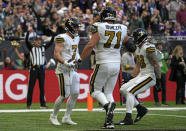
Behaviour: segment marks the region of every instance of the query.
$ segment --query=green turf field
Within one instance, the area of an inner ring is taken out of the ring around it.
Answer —
[[[15,113],[1,112],[8,110],[14,110],[16,111],[21,109],[25,109],[25,104],[0,104],[0,131],[53,131],[76,130],[100,130],[100,127],[103,125],[105,117],[105,112],[101,110],[102,111],[76,111],[72,112],[71,116],[72,120],[79,124],[74,126],[69,125],[53,126],[49,121],[49,116],[51,112],[53,107],[53,103],[48,103],[49,110],[43,113],[44,109],[39,109],[39,103],[34,103],[31,108],[31,111],[37,109],[41,110],[41,112],[23,112]],[[175,105],[175,102],[167,102],[171,105],[167,108],[184,108],[181,110],[165,110],[167,107],[160,106],[162,110],[157,109],[153,102],[145,102],[144,104],[149,110],[148,114],[140,121],[134,125],[124,126],[119,126],[115,125],[115,130],[161,130],[186,130],[186,105]],[[124,118],[125,111],[116,110],[114,114],[114,122],[118,122]],[[86,103],[76,103],[76,109],[82,108],[86,108]],[[64,114],[64,111],[59,112],[58,120],[61,122],[61,119]],[[97,103],[94,103],[94,109],[100,108]],[[125,108],[125,106],[121,106],[117,102],[117,109],[122,107]],[[133,120],[136,115],[136,111],[133,111]],[[65,105],[61,108],[64,109]]]

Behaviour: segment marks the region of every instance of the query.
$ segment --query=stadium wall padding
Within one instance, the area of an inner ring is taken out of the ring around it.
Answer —
[[[28,84],[28,79],[29,71],[27,70],[16,70],[14,71],[10,70],[8,71],[0,71],[0,103],[26,103],[26,99]],[[59,95],[59,90],[57,78],[54,70],[46,70],[45,85],[45,92],[46,102],[55,102],[56,99]],[[87,98],[87,94],[89,91],[89,79],[92,72],[92,70],[78,70],[78,72],[80,76],[80,94],[78,98],[78,102],[86,102]],[[175,101],[176,95],[176,83],[167,80],[167,97],[167,101]],[[153,96],[153,88],[151,88],[145,92],[142,93],[137,97],[141,99],[139,100],[146,101],[154,101]],[[39,92],[38,81],[37,81],[34,89],[33,96],[33,102],[38,104],[39,100]],[[115,101],[119,102],[120,100],[119,85],[119,80],[118,80],[113,93]],[[159,98],[161,101],[161,93],[159,93]],[[170,69],[167,75],[167,79],[170,73]]]

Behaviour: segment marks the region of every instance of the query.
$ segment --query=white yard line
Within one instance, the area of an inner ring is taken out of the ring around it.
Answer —
[[[178,115],[173,115],[161,114],[153,114],[149,113],[146,115],[153,116],[159,116],[172,117],[185,118],[186,118],[186,116]]]
[[[51,112],[54,110],[52,109],[15,109],[17,110],[13,109],[15,110],[0,110],[0,113],[14,113],[29,112]],[[164,110],[175,111],[182,110],[186,110],[186,107],[170,107],[168,108],[162,107],[158,108],[148,108],[148,110],[155,110],[153,111],[158,110],[162,110],[166,111]],[[93,108],[93,111],[104,112],[103,108]],[[73,111],[89,111],[85,108],[80,108],[78,109],[73,109]],[[126,108],[116,108],[115,111],[126,111]],[[60,109],[60,111],[64,111],[63,112],[67,110],[65,109]]]
[[[161,114],[157,114],[147,113],[146,115],[152,116],[156,116],[169,117],[173,117],[182,118],[186,118],[186,116],[180,115],[175,115]],[[116,112],[113,113],[117,114],[123,114],[125,112],[121,112],[116,111]],[[138,113],[134,113],[132,114],[136,114]]]

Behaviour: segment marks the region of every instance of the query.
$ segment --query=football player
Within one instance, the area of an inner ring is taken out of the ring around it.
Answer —
[[[147,34],[146,30],[139,28],[140,29],[136,29],[133,33],[134,42],[137,46],[137,48],[135,52],[136,54],[137,60],[136,65],[133,71],[132,76],[135,77],[125,84],[120,88],[120,93],[124,96],[126,97],[126,115],[124,119],[117,124],[119,125],[131,125],[135,122],[137,122],[146,114],[148,110],[144,107],[139,104],[135,97],[138,94],[148,89],[156,84],[159,86],[161,75],[160,68],[157,59],[156,50],[155,45],[152,44],[147,41]],[[134,105],[137,109],[137,115],[134,121],[133,122],[132,116],[132,112]],[[157,82],[156,80],[157,77]]]
[[[68,98],[66,108],[66,112],[63,118],[62,119],[62,123],[67,124],[74,125],[78,124],[74,122],[71,119],[70,115],[73,108],[74,107],[79,94],[79,89],[80,79],[77,72],[76,73],[74,61],[77,59],[78,60],[80,56],[79,55],[78,46],[80,39],[78,35],[79,23],[79,21],[75,18],[68,18],[65,23],[66,33],[57,35],[55,39],[55,42],[54,57],[58,62],[56,69],[56,74],[58,79],[60,91],[60,96],[56,99],[53,112],[50,116],[50,120],[52,124],[57,125],[61,125],[58,120],[57,116],[62,104],[68,96]]]
[[[113,129],[114,128],[113,119],[113,112],[115,108],[116,104],[114,103],[113,94],[112,95],[117,80],[120,69],[120,50],[121,44],[128,40],[127,31],[127,27],[121,24],[117,24],[115,23],[116,19],[116,12],[114,8],[106,6],[100,13],[100,18],[101,22],[97,22],[93,24],[90,30],[92,36],[90,40],[84,49],[79,60],[78,61],[80,62],[90,55],[93,49],[94,48],[96,59],[96,66],[91,76],[90,81],[90,90],[91,96],[95,99],[100,103],[101,103],[106,111],[106,117],[105,122],[103,128]],[[104,94],[102,91],[103,86],[104,88]]]

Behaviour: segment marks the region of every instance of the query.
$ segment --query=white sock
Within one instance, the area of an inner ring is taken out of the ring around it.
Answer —
[[[114,99],[112,94],[105,94],[106,97],[108,101],[112,103],[113,101],[114,103]]]
[[[59,96],[56,100],[54,106],[53,115],[56,116],[57,116],[62,104],[65,99],[63,96]]]
[[[134,102],[135,98],[134,95],[133,95],[129,93],[128,93],[126,97],[126,112],[128,113],[132,113],[133,108],[134,106]]]
[[[103,95],[105,94],[100,91],[95,91],[90,95],[93,95],[91,96],[103,105],[103,106],[108,103],[108,101],[105,95]]]
[[[76,103],[77,97],[78,99],[78,94],[74,94],[76,95],[70,95],[67,101],[66,110],[65,115],[63,116],[68,117],[70,117],[70,115],[72,111],[72,110],[74,107]]]

